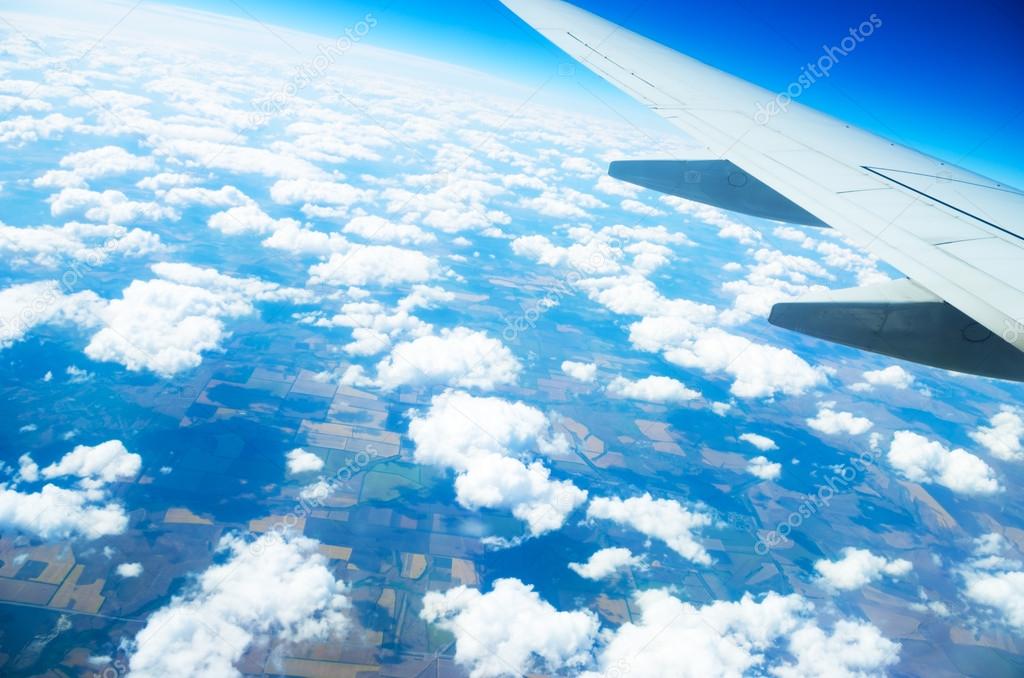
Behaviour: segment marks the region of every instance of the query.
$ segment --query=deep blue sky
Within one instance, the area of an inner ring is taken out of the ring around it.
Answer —
[[[836,45],[850,29],[875,12],[884,25],[856,51],[833,69],[832,76],[808,90],[801,101],[871,130],[988,175],[1024,187],[1024,23],[1024,3],[1013,0],[978,0],[967,2],[909,0],[869,2],[858,0],[812,4],[795,0],[634,1],[576,0],[577,4],[697,58],[773,90],[784,90],[806,63],[820,56],[823,44]],[[186,0],[180,3],[226,14],[244,16],[329,36],[339,35],[369,11],[379,22],[367,42],[465,65],[537,86],[564,61],[494,0],[292,0],[285,5],[274,0]],[[574,89],[581,98],[589,96],[568,78],[560,78],[549,86]]]

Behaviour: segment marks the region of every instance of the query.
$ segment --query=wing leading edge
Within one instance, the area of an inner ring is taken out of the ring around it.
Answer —
[[[916,291],[870,288],[834,292],[824,297],[777,305],[770,319],[774,324],[829,340],[925,364],[992,377],[1024,381],[1024,193],[851,126],[796,102],[775,116],[764,115],[776,94],[699,62],[561,0],[502,0],[507,7],[565,52],[702,143],[721,160],[710,166],[712,180],[705,186],[686,184],[687,160],[671,165],[644,161],[612,164],[612,175],[649,188],[757,216],[813,226],[832,226],[854,243],[898,268],[910,280],[893,282]],[[738,172],[752,180],[742,187],[714,183],[715,171],[728,178]]]

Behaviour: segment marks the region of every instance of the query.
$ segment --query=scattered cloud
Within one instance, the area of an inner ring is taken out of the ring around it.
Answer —
[[[599,625],[596,615],[589,611],[561,612],[542,599],[531,587],[516,579],[499,579],[493,583],[492,590],[486,593],[460,586],[443,593],[429,592],[424,596],[421,617],[454,635],[456,639],[455,662],[469,670],[470,678],[498,678],[511,675],[522,676],[535,673],[555,673],[582,668],[591,662],[591,648],[595,640]]]
[[[131,563],[121,563],[117,566],[115,571],[118,576],[122,578],[137,578],[143,573],[143,564],[136,562]]]
[[[713,524],[711,516],[698,510],[690,511],[675,500],[654,499],[648,492],[641,496],[626,499],[612,498],[594,498],[588,507],[587,518],[609,520],[619,525],[628,526],[649,537],[659,539],[682,557],[700,564],[707,565],[711,563],[711,557],[698,539],[700,530]]]
[[[970,433],[971,438],[983,446],[996,458],[1006,461],[1024,461],[1024,418],[1020,409],[1012,406],[1003,406],[998,413],[992,416],[988,426],[980,426],[974,431]]]
[[[135,678],[145,678],[176,675],[242,676],[235,665],[250,647],[266,644],[272,640],[290,643],[320,642],[343,637],[350,628],[348,614],[351,604],[345,584],[335,578],[318,542],[302,536],[266,534],[251,542],[238,535],[226,535],[217,546],[224,559],[203,571],[187,589],[151,615],[130,644],[129,675]]]
[[[569,568],[585,579],[598,580],[606,578],[621,570],[636,567],[644,567],[645,563],[643,558],[632,554],[631,550],[624,548],[604,548],[592,554],[586,563],[570,563]]]
[[[319,471],[323,469],[324,463],[320,456],[301,448],[297,448],[290,451],[286,454],[286,462],[288,473],[293,475]]]
[[[860,435],[870,430],[874,425],[870,419],[856,416],[849,412],[838,412],[828,406],[822,406],[815,417],[806,420],[807,424],[816,431],[829,435],[845,434],[852,436]]]
[[[599,678],[623,671],[648,678],[733,678],[744,675],[772,675],[781,678],[864,678],[882,674],[898,661],[899,645],[884,638],[875,626],[862,621],[839,619],[832,629],[823,628],[813,616],[814,606],[797,594],[784,596],[771,592],[759,600],[747,593],[737,602],[717,601],[700,606],[680,600],[665,590],[654,589],[635,593],[631,606],[637,613],[632,620],[603,635],[597,655],[597,671],[580,673],[583,678]],[[680,662],[681,650],[686,661]]]
[[[950,449],[917,433],[906,431],[895,432],[888,454],[888,462],[908,479],[914,482],[939,484],[959,494],[970,495],[990,495],[1001,491],[995,472],[980,458],[962,449]]]
[[[592,383],[596,381],[597,367],[596,363],[585,363],[566,360],[562,362],[561,367],[562,372],[574,380],[584,383]]]
[[[353,218],[345,225],[343,232],[350,235],[354,235],[373,242],[395,243],[401,245],[423,245],[437,241],[436,236],[412,224],[394,222],[378,216],[365,215]]]
[[[991,609],[999,615],[999,621],[1019,634],[1024,634],[1024,563],[1004,556],[1010,544],[999,533],[989,533],[976,540],[973,558],[959,571],[966,585],[964,594],[968,600]]]
[[[913,375],[898,365],[894,365],[880,370],[864,372],[863,377],[864,381],[853,384],[850,389],[860,392],[867,392],[876,387],[888,387],[900,390],[904,390],[912,386],[915,380]]]
[[[456,475],[455,484],[457,502],[468,509],[490,508],[510,510],[514,516],[527,523],[531,534],[538,535],[561,527],[571,512],[586,500],[587,493],[569,482],[551,479],[549,470],[537,456],[566,451],[569,445],[564,437],[552,435],[550,422],[542,412],[526,405],[491,397],[475,397],[460,391],[449,391],[433,398],[427,414],[412,419],[408,433],[415,446],[414,457],[417,462],[454,470]]]
[[[635,381],[619,376],[612,380],[605,391],[613,397],[630,399],[660,404],[669,403],[682,403],[692,401],[700,398],[701,394],[697,391],[690,389],[677,380],[662,376],[651,376]]]
[[[753,433],[744,433],[739,436],[739,439],[752,445],[759,450],[763,452],[779,449],[777,443],[772,439],[762,435]]]
[[[418,251],[387,246],[375,246],[352,244],[342,252],[334,252],[327,261],[314,265],[309,269],[310,283],[315,285],[388,287],[402,284],[427,282],[440,276],[442,271],[437,260]]]
[[[885,576],[896,578],[906,577],[912,570],[912,563],[904,559],[888,559],[874,554],[869,550],[850,547],[842,549],[842,558],[836,561],[822,559],[815,562],[814,567],[819,574],[821,582],[827,587],[839,591],[849,591],[859,589],[880,580]]]
[[[110,500],[105,487],[111,483],[130,480],[137,475],[141,467],[141,456],[127,451],[121,441],[111,440],[95,446],[80,445],[41,471],[29,454],[20,456],[18,473],[12,482],[0,482],[0,525],[35,535],[45,540],[81,538],[92,539],[124,533],[129,521],[123,506]],[[35,483],[43,479],[52,480],[68,477],[76,478],[78,487],[69,490],[48,482],[39,491],[27,492],[15,487],[20,483]]]
[[[780,463],[772,462],[765,456],[758,456],[750,459],[747,468],[747,472],[762,480],[769,481],[778,479],[781,475],[782,467]]]
[[[92,338],[85,350],[86,355],[96,361],[119,363],[131,371],[149,370],[163,376],[170,376],[200,365],[203,352],[218,350],[227,334],[224,321],[253,314],[256,301],[277,301],[304,302],[310,299],[309,292],[286,288],[254,278],[236,278],[222,274],[213,269],[196,267],[188,264],[161,263],[151,267],[157,278],[146,281],[136,280],[123,290],[121,298],[109,302],[96,313],[104,325]]]
[[[390,390],[409,385],[432,385],[437,384],[465,388],[492,390],[499,386],[514,384],[521,369],[521,364],[504,344],[486,334],[463,327],[444,329],[437,335],[429,335],[395,345],[390,355],[378,364],[376,382],[383,389]]]

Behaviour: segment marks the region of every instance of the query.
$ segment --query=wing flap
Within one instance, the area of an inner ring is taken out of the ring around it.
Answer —
[[[881,285],[828,292],[796,302],[776,304],[768,320],[774,325],[836,343],[944,369],[1002,379],[1024,381],[1024,354],[1000,337],[949,304],[907,279]]]

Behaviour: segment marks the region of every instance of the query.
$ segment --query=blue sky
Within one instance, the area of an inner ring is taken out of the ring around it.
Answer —
[[[858,0],[817,5],[811,9],[800,0],[691,2],[576,0],[579,5],[713,65],[774,90],[781,90],[798,76],[804,65],[820,56],[823,45],[835,45],[870,14],[877,14],[884,24],[863,46],[836,66],[831,77],[808,90],[801,101],[870,130],[990,176],[1024,187],[1020,158],[1024,155],[1024,40],[1024,6],[1009,0],[981,0],[971,5],[950,0],[869,2]],[[293,0],[286,5],[268,0],[191,0],[182,4],[328,35],[338,35],[369,12],[379,20],[367,42],[469,66],[536,86],[546,81],[562,59],[494,0],[469,3],[452,0]],[[576,98],[589,97],[571,78],[560,78],[547,87],[564,87]],[[629,105],[622,98],[615,98],[614,107]],[[582,75],[589,90],[597,84]]]

